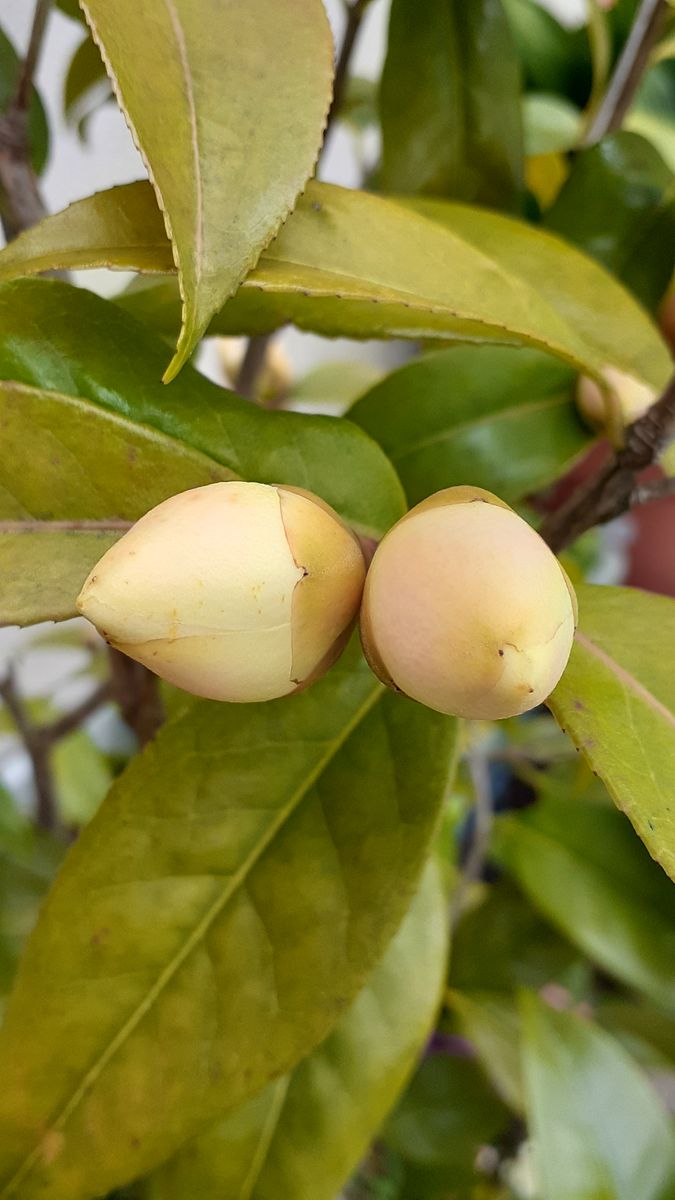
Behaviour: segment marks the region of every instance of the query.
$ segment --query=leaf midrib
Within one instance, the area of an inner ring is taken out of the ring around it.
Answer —
[[[25,1180],[40,1157],[44,1138],[62,1130],[80,1103],[91,1089],[116,1053],[126,1042],[195,948],[199,945],[245,879],[274,840],[314,784],[371,709],[387,690],[373,679],[373,689],[341,731],[330,743],[325,753],[277,814],[264,835],[230,879],[221,893],[211,905],[178,951],[160,974],[155,983],[86,1073],[80,1084],[50,1125],[42,1130],[41,1138],[0,1192],[0,1200],[15,1194],[17,1187]]]
[[[415,442],[408,443],[400,453],[391,452],[389,456],[394,464],[399,463],[425,449],[444,442],[453,440],[455,436],[460,435],[468,431],[500,422],[515,420],[520,417],[558,407],[571,407],[569,396],[559,394],[538,401],[494,410],[474,419],[470,418],[448,426]]]
[[[580,630],[576,631],[575,639],[578,644],[604,665],[626,691],[633,694],[643,701],[656,713],[675,729],[675,714],[629,671],[620,665],[616,659]]]

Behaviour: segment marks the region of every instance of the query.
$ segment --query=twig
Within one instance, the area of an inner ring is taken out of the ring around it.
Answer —
[[[603,99],[597,107],[583,140],[585,146],[594,145],[608,134],[620,128],[624,117],[633,101],[668,9],[668,0],[642,0],[629,35],[610,80]]]
[[[154,737],[164,721],[165,715],[157,677],[145,667],[112,647],[108,647],[109,660],[111,669],[111,686],[112,696],[118,704],[124,719],[136,736],[140,745],[144,746]]]
[[[450,912],[450,924],[451,932],[455,930],[461,915],[467,891],[480,878],[489,847],[492,830],[494,814],[488,756],[480,749],[470,745],[467,755],[467,760],[474,792],[475,802],[473,811],[474,823],[470,845],[452,900]]]
[[[636,476],[652,464],[670,437],[675,421],[675,376],[660,397],[642,416],[626,429],[624,446],[613,454],[598,475],[577,489],[565,504],[545,518],[540,529],[541,536],[556,553],[591,528],[619,516],[640,501],[641,488],[636,485]],[[652,489],[647,485],[649,492],[648,498],[653,498]]]
[[[36,817],[38,826],[53,833],[58,824],[56,801],[49,764],[49,743],[45,740],[39,727],[34,726],[25,708],[17,689],[13,673],[10,669],[4,679],[0,680],[0,694],[11,716],[31,763],[37,803]]]
[[[324,155],[336,119],[343,104],[350,62],[365,11],[371,0],[355,0],[346,6],[347,12],[346,26],[336,64],[333,88],[333,95],[327,118],[322,151]],[[238,393],[250,399],[255,398],[257,384],[265,365],[267,353],[275,333],[256,335],[250,338],[238,373],[235,386]]]
[[[89,717],[106,703],[112,699],[112,689],[110,681],[105,681],[79,704],[49,724],[39,729],[39,734],[50,746],[64,738],[79,728]]]
[[[45,216],[45,209],[30,160],[30,144],[28,120],[34,75],[42,43],[51,0],[37,0],[27,53],[22,63],[13,97],[6,112],[0,119],[0,216],[8,242]]]
[[[642,484],[638,484],[634,487],[630,497],[630,508],[637,507],[674,496],[675,492],[675,477],[667,477]]]

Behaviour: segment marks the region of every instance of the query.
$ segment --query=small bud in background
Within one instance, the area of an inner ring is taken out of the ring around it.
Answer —
[[[145,515],[104,556],[87,578],[78,600],[78,608],[113,646],[145,665],[166,680],[199,696],[234,702],[262,701],[287,695],[323,674],[340,654],[357,615],[366,569],[357,538],[326,503],[299,489],[244,482],[222,482],[172,496]]]
[[[386,536],[375,553],[367,578],[361,614],[361,632],[365,655],[379,679],[437,711],[468,718],[497,719],[518,715],[539,705],[557,685],[570,655],[576,620],[576,601],[573,590],[557,559],[533,529],[497,497],[476,487],[455,487],[440,492],[413,508]]]
[[[605,393],[597,382],[589,377],[580,376],[577,386],[577,405],[584,420],[593,428],[604,434],[616,445],[623,444],[623,429],[644,414],[657,398],[657,393],[645,383],[615,367],[606,366],[602,373],[609,390]]]

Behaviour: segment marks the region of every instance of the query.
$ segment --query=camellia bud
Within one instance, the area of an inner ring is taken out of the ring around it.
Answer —
[[[477,487],[452,487],[433,496],[416,506],[388,533],[376,551],[366,581],[361,616],[361,632],[365,655],[379,679],[437,711],[468,718],[497,719],[518,715],[540,704],[556,686],[569,659],[577,615],[575,593],[560,564],[538,534],[500,499]]]
[[[604,393],[599,384],[590,377],[580,376],[577,387],[577,404],[582,415],[589,425],[607,435],[614,444],[622,444],[624,428],[642,416],[657,398],[656,392],[645,383],[615,367],[607,366],[602,371],[609,392]]]
[[[177,494],[148,512],[106,553],[88,577],[78,599],[78,607],[112,645],[180,688],[207,698],[237,702],[269,700],[289,694],[323,674],[341,653],[357,614],[365,576],[365,564],[358,540],[332,509],[316,496],[298,489],[247,482],[221,482]]]

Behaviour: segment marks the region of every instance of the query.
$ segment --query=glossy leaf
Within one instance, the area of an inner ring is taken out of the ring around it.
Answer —
[[[265,333],[289,322],[327,336],[436,338],[535,345],[591,374],[609,361],[660,388],[669,375],[670,359],[661,338],[638,304],[597,264],[551,235],[491,212],[430,200],[401,203],[316,182],[309,187],[281,233],[210,328],[213,333]],[[42,270],[48,260],[53,266],[114,265],[129,267],[134,260],[141,270],[167,270],[167,245],[157,248],[158,217],[149,186],[128,185],[81,202],[32,229],[0,254],[0,278]],[[162,282],[138,288],[120,299],[123,306],[169,335],[180,320],[176,283]],[[91,240],[87,234],[89,205],[95,209]],[[121,244],[111,255],[111,244],[122,230]],[[410,211],[412,203],[427,215]]]
[[[235,290],[287,216],[316,163],[331,95],[332,39],[322,0],[298,0],[292,7],[269,0],[238,0],[225,6],[215,0],[83,0],[83,7],[121,105],[145,159],[171,237],[184,305],[182,330],[175,356],[165,375],[170,380],[184,364],[215,313]]]
[[[675,878],[675,811],[672,799],[672,781],[675,775],[675,681],[670,666],[675,640],[675,603],[672,599],[630,589],[586,586],[579,589],[580,624],[570,662],[561,681],[548,703],[558,720],[598,774],[618,806],[626,813],[650,852],[671,876]]]
[[[675,191],[672,174],[654,148],[644,139],[631,132],[619,132],[605,139],[598,145],[578,155],[568,180],[545,219],[548,227],[579,246],[616,274],[648,307],[656,308],[663,296],[675,266]]]
[[[429,1033],[438,1006],[445,970],[448,926],[446,898],[436,867],[432,864],[402,926],[370,980],[327,1040],[287,1076],[270,1085],[265,1092],[189,1144],[147,1181],[140,1200],[182,1200],[191,1195],[203,1200],[232,1200],[245,1194],[251,1200],[276,1200],[287,1196],[297,1200],[332,1200],[360,1160],[402,1088]]]
[[[0,1097],[0,1195],[71,1200],[97,1195],[157,1166],[200,1129],[286,1071],[325,1037],[366,980],[410,904],[445,792],[455,736],[455,723],[383,691],[354,649],[315,688],[279,703],[245,706],[197,703],[169,724],[127,770],[69,854],[24,955],[0,1039],[3,1088]]]
[[[537,351],[468,346],[427,354],[391,374],[359,399],[348,415],[381,444],[398,471],[411,505],[436,491],[455,484],[469,483],[492,490],[508,502],[516,501],[563,472],[587,446],[591,438],[580,422],[574,402],[576,375],[572,369]]]
[[[227,475],[297,484],[319,493],[356,527],[380,536],[402,513],[404,501],[396,475],[377,445],[347,421],[320,416],[262,411],[190,369],[168,390],[158,380],[165,347],[160,339],[111,303],[57,281],[23,280],[0,288],[0,379],[15,380],[62,397],[33,396],[35,450],[21,435],[21,421],[29,413],[29,396],[13,406],[13,460],[1,467],[18,491],[20,502],[0,510],[5,517],[21,517],[26,509],[39,517],[136,516],[149,496],[198,476],[197,482]],[[94,482],[99,493],[94,513],[91,498],[93,484],[72,471],[66,454],[59,454],[58,437],[68,438],[68,452],[102,461]],[[156,457],[156,477],[148,478],[130,450]],[[40,451],[41,471],[22,474],[21,463]],[[165,476],[172,455],[179,477]],[[58,411],[58,431],[52,427]],[[126,487],[120,490],[120,471]]]
[[[33,88],[28,119],[28,133],[31,151],[31,160],[34,169],[39,175],[45,167],[49,151],[49,128],[45,110],[37,90]],[[20,61],[14,46],[0,27],[0,113],[4,112],[14,94],[20,68]]]
[[[653,863],[623,816],[610,806],[572,799],[566,794],[547,796],[521,814],[500,818],[496,844],[500,859],[533,902],[564,934],[607,972],[651,997],[656,1003],[675,1012],[675,892],[670,882]]]
[[[553,1011],[533,994],[526,994],[522,1005],[524,1062],[528,1115],[534,1137],[542,1200],[650,1200],[664,1200],[672,1195],[675,1184],[675,1141],[673,1127],[647,1079],[616,1041],[592,1024],[571,1013]]]
[[[522,190],[523,143],[520,104],[520,75],[516,52],[500,0],[427,0],[423,19],[416,0],[392,0],[387,53],[381,82],[380,115],[382,130],[382,163],[379,182],[386,192],[428,193],[509,208],[516,207]]]

